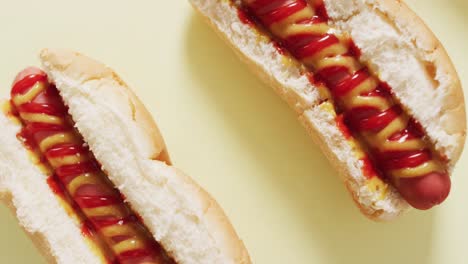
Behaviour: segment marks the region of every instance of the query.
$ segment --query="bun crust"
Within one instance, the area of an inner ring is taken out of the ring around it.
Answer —
[[[362,52],[361,60],[375,72],[377,72],[380,79],[390,84],[396,96],[409,113],[421,123],[438,151],[447,157],[452,168],[459,159],[463,150],[466,137],[466,118],[464,97],[460,80],[454,66],[442,44],[421,18],[410,9],[403,1],[393,0],[324,0],[333,26],[344,32],[349,33]],[[394,70],[389,60],[394,61],[404,66]]]
[[[117,113],[124,116],[132,122],[135,133],[139,134],[138,138],[132,140],[138,143],[138,154],[156,160],[160,160],[161,156],[169,162],[168,156],[165,144],[161,134],[151,115],[134,93],[130,90],[126,84],[114,71],[100,63],[82,55],[68,51],[62,50],[53,50],[43,49],[40,54],[40,58],[46,71],[52,69],[56,72],[75,82],[75,86],[81,83],[94,82],[97,87],[107,85],[104,92],[108,93],[105,98],[107,100],[101,100],[103,104],[117,104],[116,110],[122,103],[126,112]],[[56,82],[53,76],[49,76],[52,82]],[[110,84],[115,84],[115,86],[109,85]]]
[[[47,263],[54,264],[58,263],[55,257],[53,256],[49,246],[49,244],[44,234],[40,233],[34,233],[28,232],[24,226],[20,226],[23,231],[29,238],[37,249],[45,259]],[[2,194],[1,201],[10,211],[12,213],[18,218],[17,209],[14,205],[11,194]]]
[[[453,66],[444,48],[418,16],[411,11],[402,1],[390,0],[324,0],[333,25],[340,32],[351,35],[362,52],[362,62],[392,86],[397,97],[412,116],[422,123],[439,152],[446,156],[452,168],[460,156],[465,140],[466,128],[465,105],[459,79]],[[348,142],[340,132],[334,120],[334,115],[326,112],[321,104],[323,98],[316,87],[308,82],[300,71],[300,64],[289,56],[284,56],[279,53],[270,39],[259,30],[243,23],[239,17],[238,10],[239,0],[232,1],[214,0],[189,0],[194,7],[235,52],[258,76],[272,87],[297,113],[300,120],[316,143],[336,168],[359,208],[368,217],[375,220],[389,220],[397,217],[408,209],[408,205],[394,188],[388,185],[383,186],[387,191],[382,200],[382,192],[369,187],[362,173],[363,163],[353,155],[359,147]],[[397,63],[409,66],[401,71],[395,70],[394,65],[384,65],[390,56]],[[380,51],[377,46],[385,46],[390,52]],[[432,111],[427,111],[427,105],[435,107]],[[381,28],[374,26],[369,21],[376,22]],[[407,57],[412,57],[408,63],[403,60]],[[385,34],[391,31],[395,34]],[[388,47],[382,44],[387,43]]]
[[[56,85],[74,120],[77,128],[110,179],[119,189],[133,208],[137,211],[155,238],[178,263],[250,263],[248,253],[222,209],[211,196],[186,175],[166,162],[165,147],[163,140],[152,118],[143,105],[122,80],[108,67],[90,58],[71,51],[46,49],[42,51],[40,57],[45,70]]]
[[[440,122],[439,127],[449,135],[454,135],[454,142],[452,142],[454,149],[451,155],[448,156],[453,166],[460,158],[463,151],[466,139],[467,120],[464,94],[459,76],[451,59],[446,49],[421,18],[402,1],[380,0],[378,2],[383,8],[388,10],[387,13],[391,19],[395,20],[397,25],[408,32],[413,32],[418,48],[424,49],[427,54],[432,60],[433,65],[439,75],[448,76],[449,80],[445,87],[446,95],[442,103],[439,118],[431,119],[436,122]],[[395,15],[402,13],[401,17]],[[431,131],[430,127],[427,131]]]

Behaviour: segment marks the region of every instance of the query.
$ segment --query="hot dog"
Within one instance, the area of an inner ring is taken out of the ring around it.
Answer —
[[[1,191],[12,195],[12,206],[25,229],[34,236],[41,235],[39,246],[53,263],[120,263],[124,264],[155,263],[250,263],[247,252],[224,214],[215,201],[188,178],[172,167],[159,131],[138,99],[112,71],[98,62],[74,52],[57,50],[44,50],[41,54],[44,70],[32,66],[19,73],[13,83],[10,100],[5,103],[4,112],[0,119],[5,128],[0,155],[13,158],[14,164],[3,159],[0,165],[3,174],[0,180]],[[55,223],[57,218],[61,221],[60,225],[41,228],[37,227]],[[40,192],[28,192],[31,184],[35,184]],[[145,142],[132,141],[133,136],[145,138]]]
[[[444,49],[419,18],[401,1],[277,0],[208,1],[190,0],[194,6],[235,49],[239,55],[276,89],[281,96],[298,112],[299,118],[333,163],[337,167],[353,197],[364,214],[374,219],[392,219],[404,212],[409,206],[425,211],[443,202],[449,194],[451,186],[450,174],[461,153],[465,141],[466,123],[463,95],[458,77]],[[389,68],[400,62],[409,64],[401,67],[413,71],[412,76],[406,72]],[[410,20],[417,26],[409,27]],[[429,103],[421,108],[421,102]]]
[[[47,76],[44,72],[37,68],[28,68],[19,74],[11,92],[12,105],[18,112],[18,117],[24,126],[24,130],[20,137],[29,144],[29,148],[40,152],[52,169],[56,186],[63,186],[63,192],[68,194],[90,225],[100,236],[111,252],[110,262],[125,263],[175,263],[165,256],[165,252],[161,251],[160,247],[149,238],[150,234],[125,203],[120,194],[110,183],[89,150],[84,148],[84,143],[79,134],[75,129],[55,87],[48,83]]]

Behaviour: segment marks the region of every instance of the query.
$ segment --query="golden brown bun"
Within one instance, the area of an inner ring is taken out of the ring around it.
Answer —
[[[51,81],[55,83],[75,122],[78,129],[108,176],[119,189],[131,205],[139,214],[155,238],[178,263],[251,263],[246,249],[224,212],[214,199],[190,178],[170,164],[165,145],[161,135],[152,117],[140,101],[121,79],[108,67],[92,59],[72,51],[46,49],[41,52],[40,58]],[[80,225],[69,216],[66,209],[59,204],[45,182],[46,177],[28,160],[26,152],[21,144],[14,136],[20,128],[19,124],[15,124],[2,115],[0,119],[7,126],[0,142],[9,146],[0,150],[0,156],[11,156],[16,161],[7,163],[0,162],[0,168],[10,173],[0,177],[0,191],[11,194],[15,202],[16,214],[24,228],[30,233],[40,250],[54,263],[102,263],[99,253],[92,249],[93,245],[80,234]],[[69,229],[55,228],[46,224],[53,215],[58,216],[55,221],[69,222]],[[21,188],[31,189],[29,178],[34,177],[34,182],[45,189],[40,192],[22,192]],[[19,161],[25,170],[35,171],[21,177],[17,175],[19,168],[9,165]],[[56,241],[57,234],[69,239],[68,243]],[[76,248],[66,252],[64,248]],[[34,226],[38,222],[42,222],[41,226]],[[38,202],[45,200],[49,201],[43,204]],[[33,204],[32,200],[38,200],[37,204]],[[39,205],[41,210],[35,209]]]
[[[164,143],[157,127],[150,115],[139,100],[115,72],[101,63],[78,53],[65,50],[47,49],[42,51],[40,57],[45,70],[56,85],[74,120],[77,128],[108,175],[109,179],[120,189],[134,209],[139,213],[154,236],[178,263],[250,263],[247,252],[242,242],[238,237],[229,221],[215,200],[211,197],[179,170],[156,159],[166,150]]]
[[[362,52],[361,61],[374,71],[379,73],[380,78],[394,88],[395,95],[410,114],[421,122],[438,151],[448,158],[451,170],[463,151],[466,134],[466,120],[464,99],[458,76],[446,52],[438,40],[417,15],[408,8],[402,1],[390,0],[325,0],[326,7],[331,19],[331,23],[338,31],[350,35]],[[300,71],[300,64],[289,56],[280,54],[271,40],[261,31],[242,22],[238,14],[239,0],[230,1],[220,0],[189,0],[194,7],[247,65],[263,80],[267,83],[296,111],[301,122],[337,170],[361,211],[373,220],[388,220],[396,218],[408,209],[408,205],[393,187],[383,182],[376,184],[366,179],[362,173],[363,164],[354,154],[362,149],[346,140],[336,125],[334,111],[329,111],[329,107],[322,104],[324,98]],[[429,112],[427,106],[433,107]]]
[[[344,32],[350,33],[357,45],[361,48],[363,61],[374,71],[378,73],[381,80],[389,83],[405,108],[423,125],[430,138],[435,144],[438,151],[448,158],[451,168],[458,161],[463,150],[466,137],[466,118],[464,96],[459,77],[451,60],[442,44],[421,18],[402,1],[396,0],[370,0],[364,5],[361,0],[324,0],[334,26]],[[410,60],[402,61],[399,65],[403,70],[390,73],[392,66],[390,60],[397,62],[405,55],[417,58],[418,64]],[[427,82],[409,83],[413,77]]]

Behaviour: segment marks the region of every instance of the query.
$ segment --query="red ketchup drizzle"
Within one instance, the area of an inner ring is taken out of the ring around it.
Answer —
[[[68,184],[69,183],[76,177],[82,174],[95,172],[99,170],[94,162],[90,161],[91,162],[85,162],[77,164],[65,165],[62,166],[56,169],[55,171],[59,178],[64,184]]]
[[[352,136],[352,135],[348,127],[344,122],[344,115],[338,115],[336,119],[336,121],[337,125],[341,132],[344,136],[346,139],[350,139]]]
[[[382,98],[393,107],[383,111],[378,108],[370,106],[350,108],[346,106],[346,96],[364,81],[371,78],[371,75],[365,67],[354,73],[345,66],[331,65],[308,75],[312,84],[325,84],[333,96],[338,113],[342,113],[337,117],[337,125],[347,139],[352,134],[365,140],[363,133],[378,133],[388,126],[394,120],[405,114],[394,100],[391,87],[387,84],[377,80],[378,84],[377,88],[367,94],[361,94],[359,97]],[[283,37],[275,35],[273,28],[277,23],[306,8],[311,8],[306,0],[258,0],[256,1],[244,1],[243,7],[251,17],[249,21],[255,21],[268,29],[273,36],[274,41],[291,53],[294,57],[313,69],[315,64],[307,65],[306,61],[332,45],[341,43],[337,36],[329,33],[318,35],[306,31]],[[446,172],[434,172],[409,179],[400,179],[397,185],[404,181],[406,190],[400,189],[401,193],[415,208],[426,209],[443,201],[448,193],[446,186],[450,186],[450,180]],[[364,160],[364,170],[370,175],[377,171],[379,176],[385,176],[392,171],[407,168],[415,168],[434,159],[430,146],[426,145],[423,149],[418,149],[410,151],[401,150],[383,152],[376,149],[369,148],[369,152],[373,154]],[[420,126],[412,118],[405,129],[391,136],[388,141],[405,142],[411,139],[417,139],[424,141],[425,135]],[[297,24],[312,24],[327,23],[329,19],[323,0],[316,0],[312,8],[316,11],[314,16],[293,22]],[[336,56],[357,58],[361,57],[361,52],[352,40],[349,40],[346,53],[336,55]],[[435,180],[431,182],[422,180],[423,176],[430,176]],[[431,188],[437,190],[430,194],[424,191]],[[439,181],[439,186],[430,185]]]
[[[49,176],[47,179],[47,183],[49,187],[53,192],[55,194],[60,197],[64,198],[65,197],[65,193],[64,188],[62,185],[55,176]]]
[[[357,46],[354,41],[350,40],[349,45],[348,43],[349,47],[349,53],[347,55],[355,57],[359,57],[358,58],[362,55],[361,51]]]
[[[89,151],[88,149],[82,146],[78,145],[70,144],[65,144],[67,145],[62,145],[58,147],[52,148],[47,151],[45,155],[50,158],[54,158],[71,155],[82,154],[83,154]]]
[[[374,164],[373,166],[372,160],[368,157],[370,156],[366,156],[366,157],[362,159],[363,165],[363,173],[366,178],[370,179],[376,176],[377,175],[379,175],[375,169]]]
[[[47,178],[47,183],[52,192],[59,197],[73,209],[80,219],[84,219],[81,226],[81,233],[86,237],[92,237],[96,231],[92,226],[91,222],[85,219],[85,218],[81,212],[79,207],[66,191],[65,187],[55,174]],[[45,159],[43,163],[47,162]]]
[[[67,110],[66,109],[65,107],[60,108],[52,106],[48,104],[34,103],[25,103],[18,107],[18,111],[20,112],[39,113],[43,113],[51,115],[55,115],[59,116],[65,114]]]
[[[351,136],[348,127],[354,135],[364,131],[379,131],[400,115],[401,109],[397,106],[386,111],[381,112],[373,108],[367,108],[353,109],[350,111],[341,111],[344,113],[338,116],[337,123],[340,129],[347,139]],[[346,67],[339,67],[333,66],[316,73],[314,82],[325,83],[332,93],[338,104],[340,104],[340,99],[355,88],[363,81],[369,77],[368,71],[363,69],[352,75]],[[285,18],[304,8],[308,3],[303,0],[276,0],[272,1],[262,0],[258,0],[248,6],[249,13],[254,15],[261,21],[264,26],[268,26]],[[328,34],[317,36],[306,34],[292,35],[286,39],[279,39],[277,42],[291,52],[293,56],[300,60],[314,55],[334,44],[339,43],[339,39],[334,34]],[[385,153],[377,153],[379,158],[376,162],[380,165],[383,164],[399,164],[399,167],[415,167],[429,160],[427,155],[418,155],[419,159],[407,160],[409,159],[390,160]],[[315,9],[317,15],[311,19],[302,21],[299,23],[322,23],[329,19],[323,1],[316,1]],[[389,89],[388,85],[382,83],[371,96],[380,96],[392,101],[391,95],[387,92]],[[354,43],[350,40],[350,48],[347,56],[360,56],[360,51]],[[407,128],[409,134],[416,134],[411,127]],[[426,150],[422,150],[419,152],[426,152]]]
[[[21,131],[17,134],[17,138],[21,141],[28,150],[33,150],[36,148],[36,144],[32,136],[27,129],[23,127]]]
[[[95,232],[93,226],[93,224],[88,220],[84,220],[81,227],[81,232],[84,236],[89,237],[91,237]]]
[[[109,226],[116,225],[123,225],[127,223],[140,221],[140,219],[134,215],[130,215],[128,216],[123,218],[119,218],[114,216],[107,216],[95,217],[91,218],[91,220],[98,229]]]
[[[295,36],[285,41],[287,46],[288,44],[290,49],[295,57],[299,59],[303,59],[315,54],[321,51],[325,48],[334,44],[340,43],[337,37],[330,34],[318,37],[312,37],[303,35]],[[301,43],[299,44],[306,43],[300,46],[294,45],[289,45],[291,43]]]
[[[281,20],[286,18],[307,6],[307,3],[303,0],[296,1],[274,0],[259,0],[254,2],[248,7],[252,10],[255,10],[254,14],[263,22],[265,26],[269,26],[274,23]]]
[[[318,17],[322,18],[324,21],[328,21],[330,19],[327,12],[326,7],[323,1],[324,0],[315,0],[314,8],[316,13]]]
[[[308,78],[308,81],[312,84],[317,87],[323,87],[325,85],[321,80],[317,79],[315,75],[309,71],[308,71],[305,73],[307,78]]]
[[[246,9],[239,8],[238,11],[238,16],[242,23],[243,23],[250,26],[255,26],[255,23],[252,17],[248,12]]]
[[[48,177],[47,182],[53,192],[64,199],[76,212],[83,219],[82,232],[86,237],[100,232],[101,228],[117,225],[131,224],[137,231],[134,238],[139,234],[144,236],[145,247],[134,250],[128,250],[115,256],[109,255],[109,263],[133,264],[144,263],[175,263],[172,259],[168,258],[162,248],[152,237],[142,222],[125,203],[119,191],[109,184],[100,168],[99,164],[92,156],[88,148],[84,146],[80,137],[80,142],[53,145],[46,150],[42,156],[44,162],[49,162],[55,173],[52,177]],[[33,151],[39,149],[39,144],[44,139],[59,133],[77,133],[67,113],[67,109],[61,100],[57,90],[53,85],[48,85],[46,74],[31,74],[24,77],[14,85],[11,92],[12,98],[29,92],[35,84],[42,83],[47,86],[44,90],[39,92],[31,101],[16,105],[12,99],[12,108],[18,110],[20,120],[22,113],[45,114],[61,118],[61,124],[43,123],[22,119],[24,126],[18,137],[23,141],[25,146]],[[120,219],[112,216],[93,217],[87,218],[85,209],[99,208],[105,206],[118,206],[120,212],[127,212],[126,216]],[[104,180],[96,184],[83,184],[77,187],[73,195],[69,194],[66,187],[77,177],[89,173],[98,174]],[[91,157],[86,161],[53,167],[52,160],[68,156],[80,156]],[[104,241],[108,241],[102,232],[103,243],[99,243],[106,248]],[[126,237],[133,239],[134,235]],[[111,241],[114,237],[107,238]],[[124,236],[119,237],[124,240]]]
[[[279,44],[281,43],[275,42],[273,43],[275,48],[279,54],[284,55],[288,54],[287,53],[287,49],[286,51],[284,47],[281,46],[283,45]]]
[[[11,91],[11,95],[22,94],[26,93],[27,91],[33,87],[36,83],[41,82],[47,82],[47,76],[44,72],[40,74],[35,74],[26,76],[16,83],[13,87]]]

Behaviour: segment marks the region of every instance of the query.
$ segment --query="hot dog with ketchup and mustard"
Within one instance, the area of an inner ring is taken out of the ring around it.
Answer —
[[[459,79],[454,68],[441,44],[419,18],[401,1],[281,0],[244,0],[240,1],[190,0],[194,6],[234,48],[238,55],[281,95],[297,112],[301,121],[332,162],[338,169],[353,197],[363,213],[372,218],[382,220],[393,219],[410,207],[426,210],[442,203],[448,197],[451,187],[450,174],[462,151],[466,132],[465,108]]]
[[[0,193],[9,195],[1,196],[16,214],[22,226],[51,263],[102,263],[145,264],[204,263],[251,263],[247,251],[216,201],[186,175],[172,166],[160,133],[150,115],[139,100],[120,78],[108,67],[90,58],[72,51],[47,49],[42,51],[40,56],[44,69],[29,67],[19,73],[12,86],[10,99],[3,102],[3,113],[0,117],[2,132],[0,153],[1,161]]]

